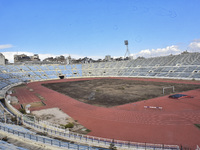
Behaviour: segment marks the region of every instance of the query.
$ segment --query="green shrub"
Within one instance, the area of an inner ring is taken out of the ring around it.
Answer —
[[[125,88],[124,87],[120,87],[117,89],[121,90],[125,90]]]
[[[91,130],[90,129],[86,129],[87,132],[91,132]]]
[[[114,143],[114,139],[113,138],[112,143],[110,143],[109,149],[113,150],[117,150],[117,148],[116,148]]]
[[[113,150],[117,150],[117,149],[114,144],[115,143],[111,143],[109,147],[109,149]]]
[[[66,128],[73,128],[74,126],[74,124],[69,122],[69,123],[64,126]]]
[[[25,109],[20,108],[19,110],[22,114],[26,114],[26,113]]]

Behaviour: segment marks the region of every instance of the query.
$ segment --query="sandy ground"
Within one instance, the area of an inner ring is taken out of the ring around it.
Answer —
[[[38,118],[42,120],[44,120],[54,124],[66,124],[70,122],[73,122],[73,119],[61,110],[58,108],[48,108],[50,109],[45,109],[37,111],[32,111],[32,114],[36,116]]]
[[[73,123],[74,125],[74,127],[69,129],[71,131],[76,132],[82,134],[86,134],[90,131],[86,131],[88,130],[82,125],[68,115],[58,108],[47,108],[49,109],[44,109],[36,111],[32,111],[32,114],[36,116],[36,117],[40,119],[48,122],[53,124],[60,125],[65,125],[69,123]]]

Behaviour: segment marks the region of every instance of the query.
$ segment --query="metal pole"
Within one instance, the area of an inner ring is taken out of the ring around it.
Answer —
[[[6,115],[4,110],[4,121],[6,124]]]

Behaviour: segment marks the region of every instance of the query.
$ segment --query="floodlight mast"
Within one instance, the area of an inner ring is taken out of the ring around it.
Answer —
[[[125,40],[124,43],[126,46],[127,47],[126,52],[124,56],[124,58],[129,57],[130,57],[130,53],[128,47],[128,40]]]

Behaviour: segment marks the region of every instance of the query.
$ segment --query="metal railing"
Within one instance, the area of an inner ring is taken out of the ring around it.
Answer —
[[[35,134],[33,134],[22,132],[0,125],[0,130],[4,132],[8,133],[14,136],[18,136],[18,137],[30,140],[33,140],[35,142],[42,143],[46,145],[48,145],[58,147],[69,149],[82,150],[98,150],[102,148],[99,148],[88,146],[83,145],[75,144],[68,142],[63,142],[59,140],[52,139],[47,137],[40,136]]]
[[[22,120],[24,121],[24,125],[28,126],[36,130],[41,132],[46,133],[53,136],[60,137],[60,138],[72,141],[83,144],[91,145],[96,146],[107,148],[111,145],[109,144],[114,144],[114,146],[120,149],[144,149],[161,150],[159,149],[166,150],[179,150],[179,146],[175,145],[154,144],[148,143],[141,143],[125,141],[109,139],[92,136],[80,134],[64,130],[63,128],[63,131],[57,130],[53,130],[48,128],[48,126],[45,126],[45,127],[30,121]]]

